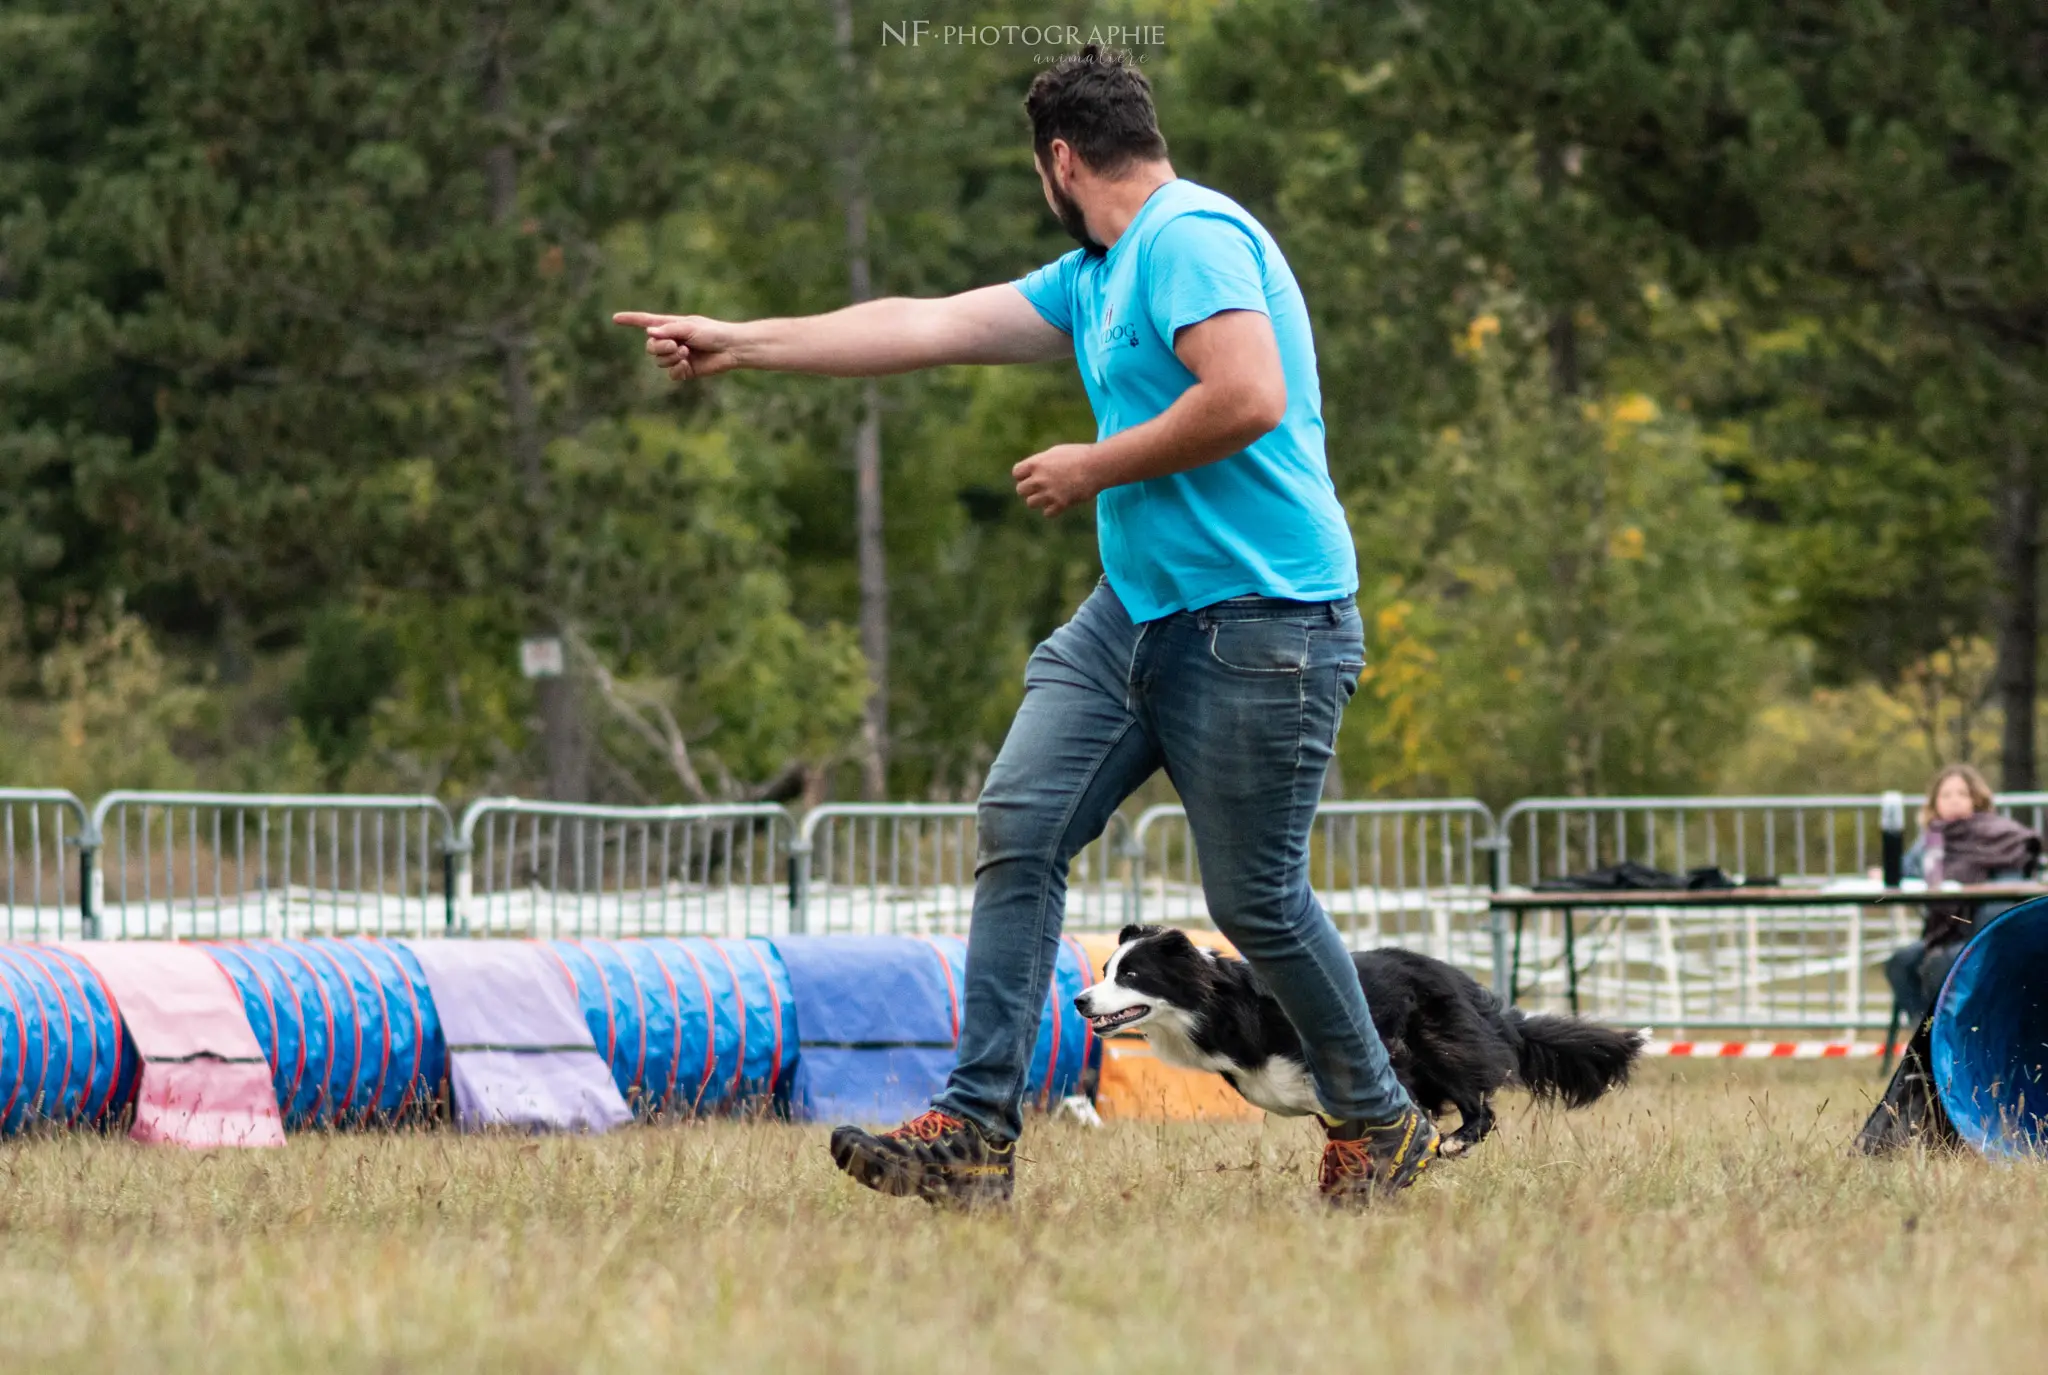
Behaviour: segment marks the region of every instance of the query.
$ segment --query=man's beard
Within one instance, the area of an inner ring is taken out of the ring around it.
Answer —
[[[1106,253],[1106,246],[1090,235],[1083,211],[1077,202],[1055,183],[1050,187],[1056,217],[1062,226],[1081,246],[1088,255],[1100,256]]]

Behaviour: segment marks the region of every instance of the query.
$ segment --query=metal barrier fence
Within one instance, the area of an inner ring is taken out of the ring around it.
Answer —
[[[1704,797],[1603,799],[1545,798],[1516,802],[1501,815],[1500,830],[1511,851],[1507,880],[1526,885],[1629,860],[1682,873],[1696,867],[1717,866],[1734,873],[1776,877],[1782,882],[1816,882],[1861,875],[1880,861],[1879,795],[1804,797]]]
[[[972,909],[976,809],[970,804],[832,804],[797,820],[777,805],[626,808],[483,799],[455,822],[433,797],[111,792],[90,810],[63,790],[0,789],[6,939],[271,936],[321,934],[568,936],[965,932]],[[1310,838],[1311,883],[1353,948],[1395,944],[1443,957],[1500,988],[1513,962],[1528,1006],[1558,1006],[1575,971],[1582,1008],[1607,1020],[1668,1028],[1883,1028],[1890,1008],[1881,962],[1918,929],[1917,911],[1857,900],[1881,854],[1878,795],[1744,798],[1528,799],[1495,818],[1476,800],[1325,803]],[[1132,821],[1120,816],[1072,865],[1068,928],[1110,931],[1134,920],[1211,924],[1194,842],[1182,808],[1152,807]],[[1822,906],[1584,909],[1569,936],[1555,911],[1530,912],[1511,951],[1509,925],[1487,915],[1494,884],[1534,885],[1624,860],[1680,872],[1710,864],[1828,896]],[[2038,828],[2048,821],[2048,793],[2003,794],[1998,805]]]
[[[537,937],[607,937],[623,935],[774,935],[791,929],[790,891],[784,876],[796,827],[788,812],[776,805],[620,807],[532,802],[502,797],[475,802],[463,813],[455,845],[458,855],[450,928],[460,934]]]
[[[1555,910],[1531,914],[1521,935],[1519,999],[1524,1006],[1562,1010],[1575,971],[1582,1010],[1608,1021],[1681,1030],[1743,1028],[1885,1030],[1892,998],[1881,968],[1888,953],[1917,934],[1920,915],[1907,906],[1874,907],[1856,900],[1881,862],[1881,795],[1702,798],[1534,799],[1516,803],[1501,816],[1504,870],[1513,884],[1531,886],[1629,860],[1681,874],[1697,867],[1719,866],[1733,875],[1774,878],[1780,886],[1841,894],[1841,902],[1799,908],[1744,906],[1583,909],[1570,933]],[[1997,805],[2038,827],[2048,813],[2048,793],[2000,795]],[[1917,830],[1917,808],[1908,801],[1907,831]]]
[[[1517,801],[1500,816],[1499,831],[1513,858],[1504,879],[1526,885],[1629,860],[1683,874],[1694,867],[1718,866],[1733,874],[1771,877],[1788,884],[1813,884],[1866,876],[1879,865],[1881,795],[1804,796],[1597,798],[1542,798]],[[1999,794],[1996,805],[2039,829],[2048,818],[2048,792]],[[1918,830],[1916,798],[1906,795],[1908,841]]]
[[[966,933],[971,914],[977,838],[974,804],[827,804],[806,814],[793,855],[791,908],[797,930],[812,933],[909,934]],[[1137,916],[1130,822],[1115,814],[1103,837],[1084,849],[1070,867],[1066,921],[1069,930],[1116,930]]]
[[[1318,810],[1310,841],[1310,882],[1321,902],[1355,950],[1390,944],[1418,950],[1467,969],[1486,983],[1495,981],[1501,958],[1487,914],[1493,879],[1494,821],[1488,808],[1474,799],[1324,803]],[[1211,924],[1192,834],[1181,806],[1147,808],[1136,824],[1142,916],[1147,921]]]
[[[362,934],[423,936],[446,928],[450,825],[446,809],[434,797],[231,794],[192,792],[115,792],[102,797],[92,811],[89,837],[100,861],[86,889],[91,935],[168,939]]]
[[[87,934],[82,896],[89,882],[92,849],[82,843],[89,829],[89,816],[83,804],[69,791],[48,789],[0,789],[0,856],[4,856],[5,938],[37,940],[76,938]],[[68,859],[67,850],[79,850],[76,860]]]

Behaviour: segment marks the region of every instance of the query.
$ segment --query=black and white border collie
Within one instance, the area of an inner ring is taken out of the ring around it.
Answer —
[[[1462,970],[1419,953],[1384,947],[1352,955],[1372,1016],[1399,1079],[1419,1107],[1435,1115],[1455,1106],[1462,1121],[1441,1146],[1444,1156],[1459,1156],[1486,1137],[1495,1122],[1490,1099],[1501,1086],[1517,1086],[1571,1109],[1584,1106],[1626,1083],[1643,1038],[1572,1017],[1533,1015],[1507,1007]],[[1275,1115],[1302,1116],[1322,1111],[1296,1033],[1274,998],[1245,961],[1197,946],[1180,930],[1156,926],[1127,926],[1100,982],[1078,994],[1074,1004],[1098,1034],[1141,1031],[1163,1063],[1221,1074],[1246,1100]]]

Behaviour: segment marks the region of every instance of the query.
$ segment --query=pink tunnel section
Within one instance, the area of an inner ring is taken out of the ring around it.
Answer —
[[[203,949],[170,942],[80,942],[65,947],[99,973],[136,1048],[141,1064],[132,1137],[138,1141],[181,1145],[190,1148],[283,1146],[285,1138],[269,1067],[235,986]]]

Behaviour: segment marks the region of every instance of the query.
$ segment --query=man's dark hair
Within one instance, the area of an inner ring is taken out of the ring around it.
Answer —
[[[1120,175],[1133,161],[1165,159],[1168,146],[1158,127],[1150,86],[1143,74],[1125,63],[1123,56],[1092,43],[1035,77],[1024,104],[1032,124],[1035,153],[1045,161],[1053,139],[1064,139],[1093,171],[1108,176]]]

